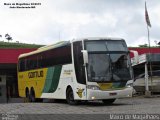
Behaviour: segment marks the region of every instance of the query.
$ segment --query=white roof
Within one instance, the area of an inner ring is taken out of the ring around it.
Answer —
[[[88,38],[84,38],[74,39],[70,41],[62,41],[55,44],[53,44],[41,47],[34,51],[28,53],[22,54],[18,57],[21,58],[32,55],[43,52],[44,51],[45,51],[55,48],[59,47],[68,43],[77,42],[75,41],[89,40],[124,40],[122,38],[118,38],[104,37],[86,37]]]
[[[105,37],[86,37],[88,38],[82,38],[74,39],[70,42],[80,41],[85,40],[125,40],[121,38]]]
[[[69,41],[60,41],[62,42],[58,42],[58,43],[45,46],[41,47],[34,51],[27,53],[22,54],[18,57],[20,58],[28,56],[35,54],[40,53],[44,51],[45,51],[55,48],[59,47],[65,44],[69,43]]]

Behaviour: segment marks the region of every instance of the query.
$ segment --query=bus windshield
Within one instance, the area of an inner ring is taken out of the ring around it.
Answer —
[[[93,82],[105,82],[118,81],[122,81],[122,80],[126,81],[131,79],[131,78],[130,60],[127,47],[124,41],[88,41],[87,43],[86,41],[86,46],[85,46],[88,51],[88,57],[89,60],[87,68],[88,76],[88,81]]]

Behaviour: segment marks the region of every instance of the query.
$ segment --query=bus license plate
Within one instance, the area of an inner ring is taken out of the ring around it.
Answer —
[[[114,92],[115,93],[109,93],[110,96],[114,96],[118,94]]]

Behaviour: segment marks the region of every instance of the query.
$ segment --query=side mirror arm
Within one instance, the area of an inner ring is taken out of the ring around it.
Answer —
[[[84,65],[86,66],[87,63],[88,65],[88,54],[87,50],[81,50],[81,51],[83,55]]]

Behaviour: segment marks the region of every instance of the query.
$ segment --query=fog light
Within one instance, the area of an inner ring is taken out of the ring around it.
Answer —
[[[91,97],[92,100],[96,99],[94,98],[96,97]]]

